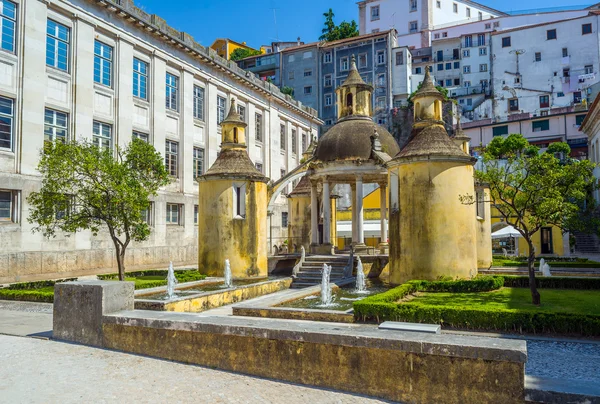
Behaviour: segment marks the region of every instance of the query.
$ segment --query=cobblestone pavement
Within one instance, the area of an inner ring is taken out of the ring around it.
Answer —
[[[53,341],[0,335],[0,403],[7,403],[138,403],[277,403],[293,404],[300,403],[384,403],[385,401],[333,391],[307,387],[145,357]]]
[[[528,361],[526,365],[526,374],[534,376],[588,382],[600,384],[600,344],[596,343],[587,343],[556,341],[549,341],[527,340]]]
[[[0,310],[19,311],[25,312],[40,313],[53,313],[53,303],[46,303],[24,302],[14,301],[0,300]]]

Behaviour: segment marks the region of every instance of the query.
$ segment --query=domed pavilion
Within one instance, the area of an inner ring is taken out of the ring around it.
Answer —
[[[363,184],[374,183],[379,184],[381,195],[381,241],[380,248],[383,252],[387,251],[387,210],[386,203],[388,172],[385,164],[400,151],[398,144],[391,134],[384,128],[374,123],[372,119],[373,105],[372,99],[373,87],[362,80],[353,57],[349,74],[343,84],[336,89],[338,120],[318,142],[314,157],[307,174],[310,180],[311,192],[311,253],[332,254],[331,225],[331,189],[337,184],[349,184],[352,191],[352,245],[356,253],[365,252],[363,210]],[[320,241],[318,228],[319,216],[323,217],[323,237]],[[322,215],[319,215],[318,192],[322,188]]]

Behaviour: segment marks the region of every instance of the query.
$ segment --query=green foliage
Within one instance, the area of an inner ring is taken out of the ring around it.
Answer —
[[[287,86],[283,86],[282,88],[281,86],[281,92],[284,94],[286,94],[292,97],[294,96],[294,89],[291,87]]]
[[[124,150],[117,147],[116,153],[108,149],[101,150],[89,141],[73,142],[66,144],[59,142],[47,143],[41,154],[38,170],[42,176],[42,186],[39,192],[33,192],[27,199],[30,206],[29,222],[35,224],[34,231],[42,232],[45,237],[55,237],[57,230],[67,234],[89,229],[94,236],[107,229],[115,246],[119,271],[124,276],[124,258],[126,248],[131,241],[142,241],[147,239],[150,233],[150,228],[144,219],[143,213],[149,207],[149,198],[156,195],[159,188],[166,185],[170,182],[162,157],[152,145],[135,138]]]
[[[231,52],[230,56],[230,60],[235,61],[237,61],[251,56],[260,55],[262,51],[249,49],[241,48],[236,48],[235,50]]]
[[[535,277],[536,287],[543,289],[567,289],[590,290],[600,290],[600,278],[587,278],[565,277],[557,277],[553,276],[551,277]],[[503,276],[504,280],[504,286],[514,288],[529,288],[529,277],[525,276]]]
[[[527,242],[529,247],[529,257],[528,261],[529,275],[533,280],[535,253],[533,246],[533,237],[542,227],[554,225],[562,229],[567,229],[572,218],[578,215],[581,203],[586,199],[588,189],[594,180],[593,174],[594,164],[587,160],[579,161],[569,157],[570,149],[566,143],[554,144],[547,152],[541,153],[520,134],[512,134],[507,137],[495,137],[485,149],[483,160],[483,170],[477,170],[475,176],[478,181],[488,184],[490,189],[491,202],[497,210],[504,221],[515,228]],[[539,304],[539,295],[532,282],[531,291],[534,304]],[[473,196],[462,196],[461,201],[474,204]],[[563,153],[563,158],[557,157],[556,152]]]
[[[529,278],[514,276],[477,277],[474,281],[458,281],[463,283],[474,282],[478,283],[480,290],[475,287],[466,287],[460,283],[444,286],[435,284],[440,282],[418,281],[411,281],[381,294],[368,297],[353,304],[355,318],[365,321],[403,321],[419,323],[434,323],[449,327],[484,330],[569,334],[592,336],[600,336],[600,308],[595,290],[600,289],[600,279],[586,278],[582,279],[553,277],[548,278],[540,277],[536,278],[539,287],[549,289],[545,293],[551,303],[541,309],[525,302],[526,291],[520,287],[528,287]],[[435,292],[404,301],[409,296],[418,292]],[[588,289],[588,291],[578,290],[552,290],[552,288],[569,289]],[[484,279],[489,291],[485,291],[484,284],[478,282]],[[498,289],[499,285],[518,287]]]
[[[568,268],[600,268],[600,263],[593,261],[582,262],[576,261],[551,261],[545,260],[550,263],[555,267]],[[494,259],[492,265],[492,266],[503,267],[528,267],[528,261],[523,259],[519,260],[508,259]],[[536,262],[540,262],[537,259]]]
[[[24,301],[52,303],[54,296],[54,286],[47,286],[42,288],[32,289],[12,289],[8,288],[0,289],[0,299],[5,300]]]
[[[331,8],[327,12],[322,15],[325,17],[325,26],[322,30],[322,34],[319,38],[319,40],[329,42],[353,37],[358,36],[359,32],[357,24],[355,20],[353,20],[349,23],[345,21],[336,26],[333,20],[334,14]]]

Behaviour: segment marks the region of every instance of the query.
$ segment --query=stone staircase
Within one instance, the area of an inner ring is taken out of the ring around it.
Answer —
[[[600,244],[598,236],[594,234],[590,234],[579,232],[573,232],[576,240],[575,248],[576,252],[584,254],[596,254],[600,253]]]
[[[300,267],[292,283],[291,288],[301,288],[313,286],[321,284],[323,263],[331,266],[330,282],[335,282],[344,279],[344,269],[348,264],[350,257],[349,255],[329,256],[320,256],[314,255],[312,256],[306,256],[304,261]],[[355,259],[353,265],[355,265]]]

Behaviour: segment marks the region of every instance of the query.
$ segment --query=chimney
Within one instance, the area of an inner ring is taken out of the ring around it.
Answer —
[[[297,37],[297,45],[300,46],[301,44],[300,37]]]

